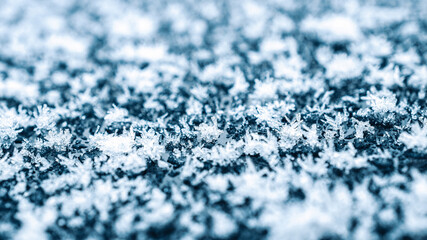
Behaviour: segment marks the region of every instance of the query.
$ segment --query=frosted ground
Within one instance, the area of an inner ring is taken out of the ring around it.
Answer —
[[[427,1],[284,1],[280,0],[240,1],[115,1],[111,0],[95,1],[1,0],[0,5],[0,233],[0,239],[342,239],[427,239]]]

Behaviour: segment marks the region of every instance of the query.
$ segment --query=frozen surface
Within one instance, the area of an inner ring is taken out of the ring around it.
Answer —
[[[82,0],[59,1],[2,0],[0,4],[0,218],[0,239],[337,239],[427,239],[427,1],[315,1],[309,0],[211,1],[175,0],[146,1]]]

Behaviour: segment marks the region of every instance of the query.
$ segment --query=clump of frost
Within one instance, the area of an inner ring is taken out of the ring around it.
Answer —
[[[114,155],[118,154],[129,153],[132,151],[135,144],[135,134],[132,128],[129,132],[123,133],[122,135],[112,134],[105,134],[97,133],[90,137],[91,142],[99,149],[104,152],[108,155]]]
[[[328,171],[328,165],[326,160],[322,159],[314,159],[312,155],[308,155],[307,157],[302,158],[298,158],[297,161],[300,165],[303,170],[309,173],[314,175],[321,176],[325,175]]]
[[[274,38],[270,37],[264,39],[260,46],[260,51],[267,56],[273,55],[275,54],[279,54],[287,50],[289,44],[287,44],[287,42],[279,38]]]
[[[179,219],[179,223],[187,227],[189,232],[185,236],[189,239],[194,239],[201,236],[203,234],[207,227],[202,223],[201,222],[196,220],[195,216],[200,216],[203,212],[205,208],[205,204],[200,201],[192,201],[191,209],[189,212],[185,212],[181,215]]]
[[[148,67],[142,70],[134,66],[120,66],[116,77],[116,81],[122,84],[128,85],[134,88],[136,92],[146,93],[153,92],[158,81],[158,76],[156,72],[152,68]]]
[[[423,66],[415,68],[414,70],[415,72],[410,78],[408,81],[408,84],[415,87],[424,88],[424,92],[427,85],[427,66],[423,65]]]
[[[16,98],[27,104],[30,103],[34,103],[40,93],[39,92],[38,85],[34,83],[24,82],[8,79],[4,81],[0,81],[0,97],[3,97]]]
[[[361,32],[357,23],[352,19],[346,16],[340,15],[329,15],[319,18],[309,17],[303,20],[301,28],[305,32],[316,34],[320,38],[327,42],[352,41],[359,39],[361,35]]]
[[[366,101],[367,101],[368,105],[371,107],[374,112],[382,114],[389,112],[393,112],[399,109],[396,107],[397,100],[395,95],[391,92],[387,90],[383,90],[381,91],[369,91],[367,95],[368,96],[361,98]]]
[[[49,131],[45,137],[46,141],[43,145],[47,147],[52,147],[59,151],[63,151],[66,150],[71,141],[72,137],[72,134],[71,134],[69,129],[64,129],[66,130],[61,130],[57,131],[53,130]]]
[[[264,208],[259,220],[258,224],[262,226],[269,226],[270,230],[268,234],[269,238],[276,239],[286,239],[290,234],[297,239],[318,239],[322,234],[329,233],[334,233],[346,238],[349,233],[347,229],[352,211],[351,210],[352,203],[350,191],[342,184],[338,184],[330,191],[325,181],[317,181],[308,188],[303,191],[307,193],[306,200],[302,203],[282,205],[273,201],[268,203]],[[332,202],[340,202],[340,207],[336,207]],[[293,219],[284,224],[282,219]],[[306,232],[307,227],[311,230]]]
[[[117,106],[113,106],[113,109],[109,110],[104,118],[105,119],[107,123],[125,121],[128,115],[128,111],[126,109],[115,107]]]
[[[232,63],[228,61],[233,61],[233,59],[229,59],[231,60],[221,60],[217,62],[214,64],[209,65],[201,72],[200,76],[200,80],[203,82],[211,82],[228,80],[232,79],[235,75],[234,71],[230,68],[229,64],[231,64]]]
[[[338,134],[340,139],[344,139],[345,137],[345,133],[346,133],[343,127],[342,128],[342,124],[348,120],[348,113],[340,114],[342,113],[337,113],[335,116],[335,118],[332,118],[326,115],[325,116],[326,121],[324,122],[327,123],[329,125],[333,132],[339,133]]]
[[[22,224],[21,228],[17,231],[15,237],[18,239],[29,239],[28,235],[29,236],[37,236],[42,239],[48,238],[46,231],[47,228],[54,223],[57,217],[57,212],[53,206],[46,205],[40,208],[36,208],[32,203],[25,198],[20,198],[19,202],[18,209],[16,216]]]
[[[153,160],[160,161],[162,156],[163,155],[165,151],[165,147],[161,144],[160,135],[156,133],[153,129],[149,129],[151,130],[145,130],[141,131],[141,137],[136,137],[136,142],[140,147],[138,150],[138,154],[144,158],[150,158]]]
[[[19,132],[23,131],[21,128],[27,125],[29,118],[20,109],[18,112],[14,109],[9,109],[5,106],[3,104],[0,108],[0,146],[7,148],[9,147],[11,143],[15,140]]]
[[[111,22],[111,31],[115,36],[126,37],[138,37],[142,38],[152,36],[155,32],[157,27],[157,23],[155,22],[153,17],[149,17],[148,14],[139,15],[136,11],[130,11],[126,16],[122,16],[114,19]]]
[[[227,237],[235,231],[237,227],[232,218],[231,218],[224,213],[219,211],[213,211],[212,210],[211,215],[213,219],[213,229],[212,229],[215,236],[223,238]]]
[[[278,59],[274,61],[273,62],[274,72],[274,76],[279,78],[283,78],[290,79],[293,81],[297,81],[297,79],[302,79],[304,75],[300,71],[307,65],[305,61],[301,58],[301,56],[296,53],[292,54],[291,55],[291,56],[286,58],[282,56],[278,57]]]
[[[278,85],[276,81],[275,81],[271,78],[267,78],[265,81],[255,80],[255,89],[253,93],[251,94],[251,98],[259,100],[266,100],[273,99],[277,98],[277,94]]]
[[[304,130],[303,135],[306,139],[305,142],[309,145],[313,147],[317,146],[319,145],[319,141],[317,131],[317,126],[318,125],[314,124],[310,127],[308,127],[304,125],[303,128]]]
[[[386,27],[401,21],[407,17],[410,13],[410,9],[403,7],[399,7],[377,6],[367,5],[363,6],[359,9],[360,13],[359,20],[361,26],[368,29],[382,27]]]
[[[394,85],[403,86],[403,78],[404,77],[400,76],[400,71],[398,67],[394,67],[391,64],[384,68],[385,69],[380,69],[376,66],[370,68],[370,74],[371,75],[367,76],[366,81],[372,84],[381,83],[385,85],[386,87],[390,87]]]
[[[249,83],[246,82],[244,75],[242,72],[243,71],[237,70],[239,71],[235,71],[234,76],[234,82],[233,86],[230,90],[230,94],[233,96],[235,96],[239,94],[240,93],[244,93],[246,92],[248,87],[249,87]]]
[[[196,127],[196,130],[199,131],[200,135],[202,139],[208,142],[213,142],[211,141],[217,140],[222,133],[223,131],[218,128],[218,124],[216,119],[214,117],[212,120],[212,124],[209,124],[203,123]]]
[[[271,27],[272,32],[276,33],[289,32],[293,31],[295,28],[295,24],[293,20],[287,16],[285,15],[281,16],[278,16],[274,18]]]
[[[275,129],[279,129],[282,124],[280,120],[292,111],[295,110],[295,104],[286,101],[280,100],[276,100],[268,103],[264,106],[258,105],[251,106],[247,111],[247,114],[255,116],[257,119],[257,123],[261,123],[265,122],[269,126]]]
[[[269,133],[267,137],[257,134],[253,133],[251,134],[247,134],[244,139],[244,152],[249,155],[259,154],[261,156],[267,159],[269,159],[270,158],[272,154],[274,154],[278,152],[277,140],[278,139]]]
[[[0,160],[0,181],[6,180],[12,178],[16,173],[20,171],[23,165],[23,158],[21,154],[17,154],[16,150],[12,157],[9,153],[4,154]]]
[[[356,119],[353,120],[356,122],[355,127],[356,132],[355,134],[355,138],[359,139],[363,139],[364,135],[364,132],[372,132],[374,129],[369,123],[368,121],[364,122],[363,121],[359,121]]]
[[[412,128],[410,133],[404,132],[400,135],[399,140],[401,142],[405,144],[408,148],[422,151],[427,150],[427,121],[425,120],[424,119],[423,126],[416,124],[416,123],[412,125]]]
[[[205,180],[208,185],[210,189],[223,193],[224,193],[227,191],[228,185],[228,180],[226,176],[218,175],[208,175]]]
[[[289,124],[284,125],[280,131],[280,138],[279,145],[283,148],[288,149],[293,147],[294,146],[302,139],[303,135],[302,126],[300,117],[299,115],[296,119]]]
[[[363,156],[357,156],[357,151],[351,143],[349,143],[346,150],[339,152],[334,150],[332,146],[330,146],[322,153],[321,154],[321,158],[328,162],[332,165],[339,169],[342,169],[348,171],[351,169],[356,168],[361,168],[367,166],[367,158]]]
[[[251,115],[255,116],[257,118],[256,120],[258,124],[262,123],[266,123],[269,126],[275,129],[279,128],[281,126],[280,117],[275,111],[271,111],[271,109],[267,106],[251,106],[251,108],[246,112]]]
[[[190,115],[202,114],[203,109],[203,105],[197,100],[193,97],[192,97],[187,101],[186,105],[187,104],[186,112],[189,116]]]
[[[40,132],[43,130],[49,130],[53,129],[59,116],[56,114],[57,113],[45,105],[37,107],[37,111],[34,116],[36,128],[36,131]]]
[[[155,224],[163,224],[167,222],[173,216],[174,212],[174,208],[172,204],[166,199],[166,195],[161,191],[158,189],[154,189],[153,188],[151,197],[147,204],[147,208],[144,213],[146,217],[148,223]]]
[[[401,50],[396,52],[393,56],[392,58],[393,62],[407,66],[415,69],[420,62],[420,58],[417,52],[414,48],[410,48],[409,50],[405,51]]]
[[[337,78],[341,79],[354,78],[360,76],[363,70],[363,66],[357,58],[353,56],[348,56],[345,54],[339,54],[333,56],[331,61],[326,65],[327,72],[326,73],[326,77],[331,78]]]
[[[207,99],[209,97],[208,92],[208,88],[200,85],[193,87],[190,91],[193,96],[197,99],[203,101]]]
[[[115,49],[112,53],[111,58],[118,60],[130,61],[153,62],[161,61],[163,59],[167,56],[167,47],[163,44],[151,44],[153,45],[145,44],[139,44],[137,45],[133,44],[127,43],[121,45]],[[143,90],[140,87],[139,90]]]
[[[225,165],[236,160],[241,154],[241,149],[243,145],[244,144],[240,141],[238,142],[234,141],[229,141],[223,146],[219,145],[219,144],[214,146],[208,154],[209,159],[210,159],[222,165]]]
[[[354,43],[352,46],[352,50],[354,50],[354,52],[360,53],[366,56],[371,56],[380,57],[389,56],[392,52],[392,44],[383,36],[377,36],[373,35],[375,36],[370,36],[368,40],[367,41],[363,41],[360,43]]]

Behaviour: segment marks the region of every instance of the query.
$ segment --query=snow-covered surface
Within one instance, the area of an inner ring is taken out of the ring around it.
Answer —
[[[3,0],[0,4],[0,224],[0,239],[328,239],[427,239],[427,1],[367,1],[227,0],[223,1],[163,0],[158,1],[78,0],[65,1],[43,0]]]

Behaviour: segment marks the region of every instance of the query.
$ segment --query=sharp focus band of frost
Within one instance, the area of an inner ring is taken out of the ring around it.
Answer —
[[[0,211],[0,239],[355,239],[426,239],[427,233],[427,0],[375,1],[245,0],[214,1],[172,0],[148,1],[103,1],[3,0],[0,4]]]

